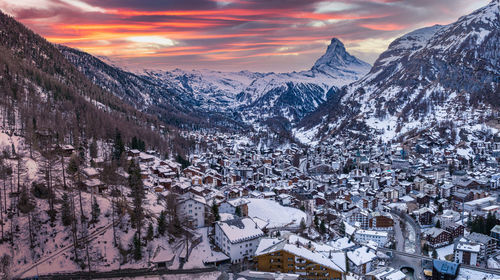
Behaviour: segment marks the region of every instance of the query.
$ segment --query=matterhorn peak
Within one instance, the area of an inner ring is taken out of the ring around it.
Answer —
[[[347,52],[343,43],[337,38],[332,38],[330,43],[327,48],[326,53],[317,60],[312,68],[313,69],[318,69],[323,67],[328,66],[332,68],[346,68],[346,66],[358,65],[359,66],[365,66],[369,67],[369,64],[358,59]]]

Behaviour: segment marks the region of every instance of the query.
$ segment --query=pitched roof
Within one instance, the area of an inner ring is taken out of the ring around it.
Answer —
[[[285,251],[294,255],[300,257],[309,261],[340,272],[346,272],[345,261],[345,255],[342,253],[331,253],[331,259],[324,253],[313,251],[299,245],[292,244],[288,243],[286,239],[274,239],[266,238],[262,239],[255,253],[255,257],[256,256],[267,254],[280,251]]]

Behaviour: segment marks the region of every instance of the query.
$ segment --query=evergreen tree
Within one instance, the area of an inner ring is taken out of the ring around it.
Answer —
[[[154,235],[154,230],[153,225],[154,224],[150,223],[149,224],[146,236],[146,241],[151,241],[153,239]]]
[[[341,222],[339,227],[339,231],[340,235],[344,236],[345,234],[345,226],[344,222]]]
[[[238,205],[235,209],[235,214],[236,216],[241,217],[242,213],[241,214],[241,209]]]
[[[31,213],[34,209],[35,208],[35,204],[25,186],[23,186],[18,202],[17,206],[20,212],[27,215],[28,216],[29,228],[29,235],[30,245],[33,249],[33,237],[32,230]],[[12,219],[11,222],[12,224]]]
[[[61,220],[64,226],[69,226],[73,222],[73,218],[71,208],[70,201],[68,196],[65,192],[62,196],[61,218]]]
[[[184,157],[179,154],[178,156],[177,154],[176,160],[179,164],[180,163],[183,169],[187,168],[191,164],[188,160],[184,159]]]
[[[137,233],[136,235],[135,233],[133,240],[133,256],[135,260],[139,260],[142,259],[142,250],[140,238]]]
[[[300,222],[300,227],[301,231],[305,230],[306,228],[306,224],[304,218],[302,218]]]
[[[433,248],[432,257],[433,259],[437,259],[438,257],[437,251],[434,249]]]
[[[98,146],[96,141],[94,140],[93,140],[90,145],[89,150],[90,155],[91,159],[96,159],[98,156]]]
[[[162,236],[164,235],[167,228],[166,217],[166,213],[165,211],[161,211],[158,221],[158,228],[157,230],[159,235]]]
[[[442,204],[439,204],[438,207],[438,213],[442,213],[441,214],[443,213],[443,208]]]
[[[320,230],[322,234],[325,234],[326,232],[326,226],[324,222],[324,220],[322,220],[320,224]]]
[[[76,174],[77,171],[78,173],[79,165],[79,159],[77,157],[73,156],[72,156],[68,164],[67,170],[70,175],[72,175]]]
[[[91,214],[92,219],[91,222],[93,223],[97,223],[101,212],[100,207],[95,197],[94,197],[92,205],[92,209]]]
[[[213,201],[212,208],[212,213],[215,220],[215,221],[219,221],[220,219],[219,210],[218,205],[214,202]]]
[[[435,227],[437,228],[441,228],[441,224],[440,220],[437,220]]]
[[[117,129],[115,132],[115,137],[113,149],[112,159],[118,161],[119,161],[121,157],[125,150],[124,144],[122,139],[120,131]]]
[[[134,136],[131,141],[130,148],[132,149],[136,149],[140,151],[145,151],[146,147],[145,146],[145,142],[139,138],[135,136]]]

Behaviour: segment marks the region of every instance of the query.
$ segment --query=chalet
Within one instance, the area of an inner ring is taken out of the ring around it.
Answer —
[[[388,231],[393,230],[394,222],[392,218],[389,214],[382,212],[377,211],[370,214],[369,223],[368,227],[374,230]]]
[[[92,191],[92,193],[97,194],[97,193],[101,194],[105,192],[107,190],[107,186],[101,181],[99,179],[93,178],[95,179],[88,179],[83,181],[84,185],[87,189]]]
[[[255,256],[258,271],[265,271],[287,273],[292,273],[300,275],[300,279],[344,279],[346,271],[345,258],[344,253],[323,253],[316,250],[311,246],[290,243],[286,240],[274,239],[267,238],[261,240],[257,249]]]
[[[452,241],[453,240],[464,235],[464,231],[465,229],[463,225],[453,222],[449,222],[442,224],[441,227],[450,233],[451,237]]]
[[[64,145],[62,146],[61,147],[61,151],[63,155],[64,156],[66,157],[70,157],[73,153],[75,149],[74,148],[72,145]]]
[[[82,172],[84,176],[88,179],[95,179],[99,178],[99,173],[96,169],[91,167],[87,167],[87,168],[82,169]]]
[[[135,149],[132,149],[128,151],[128,156],[133,157],[131,158],[135,158],[139,157],[141,152],[139,150]]]
[[[151,155],[143,153],[142,152],[139,156],[139,162],[142,163],[152,163],[154,161],[155,157]]]
[[[424,207],[413,212],[413,214],[416,218],[418,222],[422,225],[429,225],[433,224],[433,218],[435,214],[434,213],[432,210],[426,207]]]
[[[166,190],[170,190],[172,186],[172,179],[168,179],[160,178],[158,181],[158,185],[162,187]]]
[[[451,234],[447,231],[443,229],[434,227],[432,228],[431,228],[425,232],[426,238],[426,239],[431,247],[435,248],[444,246],[449,244],[451,240]]]

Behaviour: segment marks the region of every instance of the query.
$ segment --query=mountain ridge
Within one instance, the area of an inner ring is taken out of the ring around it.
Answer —
[[[453,125],[464,125],[475,118],[473,112],[467,113],[468,109],[487,110],[481,113],[482,118],[492,118],[499,106],[498,83],[494,83],[500,72],[500,66],[498,2],[492,2],[468,15],[459,18],[456,22],[441,26],[437,25],[416,30],[404,35],[392,42],[387,50],[381,54],[368,74],[339,92],[335,98],[327,102],[319,109],[306,117],[295,132],[300,137],[306,132],[310,139],[328,138],[349,128],[356,130],[371,130],[384,139],[392,139],[413,131],[438,126],[448,120],[463,120]]]

